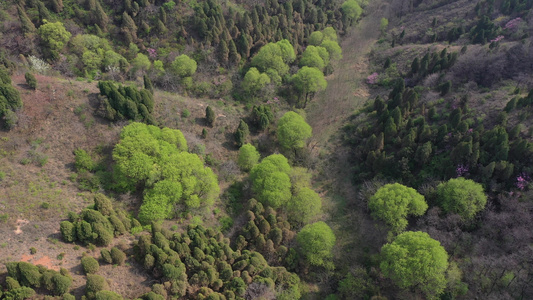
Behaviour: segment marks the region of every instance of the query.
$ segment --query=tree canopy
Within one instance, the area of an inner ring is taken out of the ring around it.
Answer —
[[[58,56],[59,52],[69,40],[72,34],[66,30],[62,22],[58,22],[50,23],[45,21],[44,24],[39,27],[38,33],[45,45],[50,52],[51,57],[55,59]]]
[[[439,242],[433,239],[426,232],[404,232],[397,236],[394,241],[383,246],[381,250],[381,260],[380,267],[385,276],[389,278],[402,289],[406,289],[415,287],[419,289],[425,294],[428,299],[437,299],[446,286],[446,271],[448,267],[448,255],[445,249],[441,246]]]
[[[487,202],[487,197],[484,192],[482,185],[471,180],[460,177],[458,178],[454,178],[444,183],[439,184],[436,191],[438,200],[441,207],[447,212],[456,213],[466,219],[470,219],[474,217],[477,212],[482,211]]]
[[[259,152],[256,149],[253,145],[249,144],[244,144],[239,150],[238,163],[239,167],[243,170],[246,171],[250,170],[258,163],[260,156]]]
[[[407,216],[412,215],[419,216],[424,214],[428,207],[422,195],[412,188],[407,187],[398,183],[393,184],[387,184],[380,188],[370,199],[368,203],[369,208],[373,217],[377,218],[382,220],[390,226],[393,232],[398,233],[404,230],[407,225]]]
[[[303,66],[298,72],[291,77],[291,81],[298,92],[305,97],[304,106],[305,107],[310,93],[314,93],[323,90],[327,87],[327,82],[324,77],[324,75],[319,69],[311,67]]]
[[[270,83],[270,77],[264,73],[260,73],[255,67],[251,67],[245,75],[242,83],[242,87],[244,91],[250,95],[254,95],[268,84]]]
[[[331,252],[336,242],[336,238],[331,228],[324,222],[320,221],[315,223],[304,226],[297,236],[297,241],[300,247],[300,251],[309,263],[314,266],[328,266],[328,259],[332,256]]]
[[[181,55],[176,57],[172,63],[171,65],[172,69],[178,76],[183,77],[189,77],[193,75],[196,71],[197,67],[197,64],[195,60],[184,54]]]
[[[307,124],[302,116],[294,112],[289,111],[282,116],[278,122],[277,136],[281,146],[287,149],[294,149],[303,148],[307,139],[311,137],[312,133],[312,128]]]
[[[172,205],[181,205],[189,209],[212,205],[219,192],[219,188],[216,176],[210,168],[204,166],[203,162],[197,155],[186,152],[187,144],[183,134],[178,130],[166,128],[160,129],[154,126],[140,123],[132,123],[122,129],[120,142],[116,145],[113,151],[113,157],[116,163],[115,170],[116,185],[119,189],[128,190],[133,190],[138,183],[142,183],[145,187],[143,204],[139,213],[139,218],[143,223],[168,217],[172,209]]]
[[[280,154],[274,154],[265,158],[251,169],[250,176],[252,183],[252,189],[257,195],[257,199],[261,202],[274,208],[278,208],[287,203],[291,196],[291,183],[288,175],[291,169],[286,158]]]
[[[301,188],[292,196],[287,205],[287,212],[290,219],[298,223],[308,223],[310,220],[321,212],[322,204],[321,198],[316,192],[311,189],[307,187]]]

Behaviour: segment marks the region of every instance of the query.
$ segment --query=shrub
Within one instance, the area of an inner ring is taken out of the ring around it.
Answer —
[[[68,242],[74,242],[76,239],[76,231],[74,226],[71,222],[67,221],[64,221],[60,223],[60,231],[64,240]]]
[[[99,275],[91,274],[87,274],[86,289],[86,294],[89,299],[93,299],[96,297],[96,293],[100,291],[105,290],[109,288],[108,284],[105,279],[105,278]]]
[[[37,266],[31,264],[26,262],[19,262],[18,264],[18,268],[20,276],[20,283],[25,286],[38,287],[40,287],[41,275]]]
[[[99,270],[99,266],[98,261],[94,258],[90,256],[85,256],[81,258],[81,264],[83,269],[86,274],[93,274],[97,272]]]
[[[124,262],[126,258],[126,254],[122,251],[115,247],[114,246],[111,250],[111,256],[113,264],[122,265],[123,265]]]
[[[113,262],[112,259],[110,251],[104,248],[105,249],[101,249],[100,253],[101,257],[101,260],[107,263],[111,264]]]
[[[64,294],[68,292],[72,283],[72,279],[70,277],[61,275],[60,273],[56,273],[52,278],[52,282],[54,283],[54,294],[59,295],[60,295]]]
[[[110,291],[98,291],[95,296],[96,300],[122,300],[123,298],[122,296],[114,292]]]
[[[35,90],[37,86],[37,81],[35,77],[32,73],[27,72],[25,75],[26,82],[31,89]]]

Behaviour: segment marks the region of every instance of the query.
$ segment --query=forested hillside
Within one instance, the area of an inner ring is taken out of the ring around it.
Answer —
[[[387,1],[345,0],[233,1],[211,0],[15,0],[0,3],[0,233],[0,300],[22,299],[147,300],[182,299],[530,299],[533,295],[531,287],[532,202],[530,198],[533,151],[530,107],[533,103],[531,20],[532,0],[393,0]]]

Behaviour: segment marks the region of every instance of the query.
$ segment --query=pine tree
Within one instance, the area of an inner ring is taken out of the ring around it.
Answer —
[[[96,0],[87,0],[86,5],[87,10],[92,11],[94,11],[96,8]]]
[[[238,147],[240,147],[245,143],[247,138],[249,134],[249,128],[247,124],[244,120],[241,119],[238,127],[235,133],[235,139]]]
[[[18,15],[20,20],[23,33],[26,36],[35,32],[36,30],[35,26],[34,25],[26,14],[24,10],[21,6],[17,6]]]
[[[157,24],[157,30],[160,35],[165,35],[168,31],[167,27],[164,24],[160,19],[158,19]]]
[[[411,70],[413,74],[415,74],[419,71],[420,67],[420,63],[418,57],[416,57],[413,61],[411,65]]]
[[[144,84],[144,88],[152,93],[153,96],[154,90],[153,92],[153,87],[152,83],[150,79],[147,75],[145,75],[143,76]]]
[[[225,65],[228,63],[229,59],[229,49],[225,40],[221,40],[220,44],[219,42],[218,53],[218,57],[220,62]]]
[[[42,25],[44,23],[43,20],[52,21],[52,17],[51,17],[50,13],[42,1],[37,1],[37,5],[39,14],[39,20]]]
[[[233,65],[231,66],[237,65],[241,58],[240,54],[237,51],[237,49],[233,40],[230,40],[229,45],[229,57],[228,55],[230,65]]]
[[[216,116],[213,110],[210,106],[207,106],[206,111],[206,119],[208,124],[212,127],[213,127],[216,120]]]
[[[96,23],[101,29],[101,30],[105,31],[107,30],[107,26],[109,22],[109,19],[107,15],[103,9],[99,2],[96,2],[94,13],[95,13],[95,19]]]
[[[136,31],[137,33],[137,27],[132,19],[125,11],[122,16],[122,25],[121,30],[125,35],[126,42],[129,44],[129,43],[136,42],[137,40],[137,36]]]
[[[52,0],[52,5],[54,12],[58,13],[62,11],[63,9],[63,1],[61,0]]]

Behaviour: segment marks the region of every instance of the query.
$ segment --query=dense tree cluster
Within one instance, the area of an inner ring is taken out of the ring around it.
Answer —
[[[110,244],[115,236],[121,235],[126,233],[133,227],[140,226],[138,221],[129,218],[123,210],[115,210],[110,199],[101,193],[94,196],[94,209],[87,208],[82,210],[80,214],[70,213],[68,221],[61,222],[60,227],[60,231],[63,238],[66,242],[74,242],[78,241],[87,244],[95,244],[101,246],[106,246]],[[87,270],[94,270],[94,266],[89,268],[85,271],[89,273]]]
[[[230,247],[228,239],[224,238],[222,234],[210,229],[206,229],[201,226],[189,226],[185,233],[172,233],[162,229],[156,224],[152,224],[152,235],[141,235],[135,247],[136,256],[146,269],[162,282],[163,286],[156,285],[152,286],[152,296],[147,294],[142,298],[166,294],[189,299],[231,299],[250,298],[257,299],[264,295],[274,295],[279,299],[300,299],[300,293],[298,285],[300,280],[296,274],[290,273],[283,267],[271,267],[260,253],[254,251],[242,250],[234,250]],[[254,290],[254,286],[261,288]]]
[[[15,120],[13,117],[14,113],[13,111],[24,106],[21,100],[19,91],[13,87],[11,83],[11,79],[7,69],[0,65],[0,118],[2,118],[5,124],[8,128],[14,125]]]
[[[113,151],[113,158],[116,163],[114,170],[115,188],[123,191],[127,190],[134,191],[139,185],[143,185],[143,202],[138,215],[140,221],[147,224],[151,221],[164,219],[172,215],[174,206],[178,206],[185,210],[212,206],[219,193],[217,177],[209,167],[205,167],[203,161],[195,154],[187,153],[187,142],[180,130],[165,128],[161,129],[157,127],[140,123],[132,123],[122,129],[120,142],[116,145]]]
[[[154,107],[154,101],[152,93],[146,89],[137,90],[135,87],[118,85],[111,81],[100,81],[98,84],[101,96],[105,96],[107,98],[101,98],[101,106],[105,117],[113,121],[125,119],[136,121],[142,121],[148,124],[155,124],[155,120],[151,114]]]
[[[42,265],[36,266],[27,262],[9,262],[5,264],[7,269],[6,288],[4,291],[0,290],[0,298],[7,300],[14,300],[30,298],[35,295],[35,289],[42,289],[55,296],[62,296],[66,298],[70,295],[68,293],[72,284],[72,278],[68,270],[61,268],[60,272],[48,269]]]

